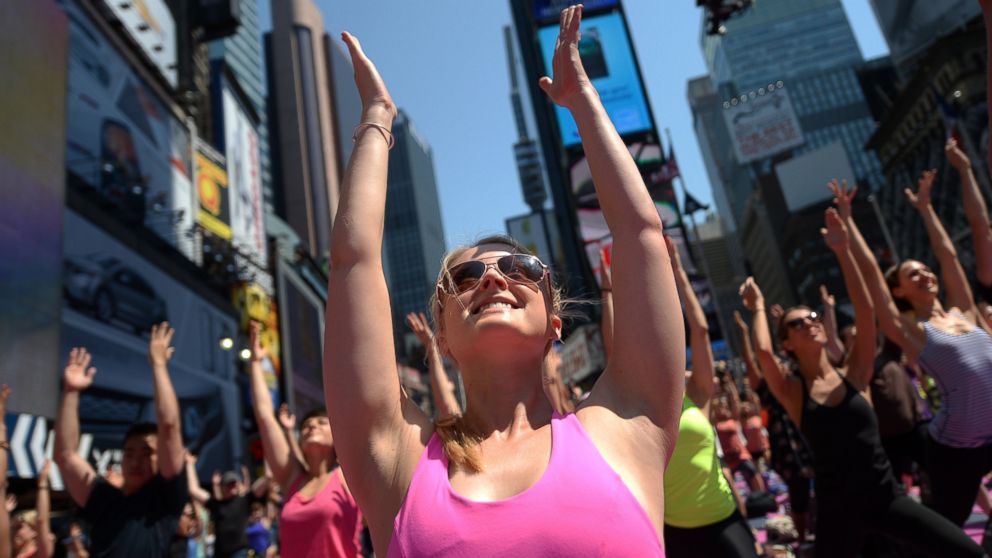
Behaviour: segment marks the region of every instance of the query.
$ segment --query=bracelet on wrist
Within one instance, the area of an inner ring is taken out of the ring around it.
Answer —
[[[395,146],[395,138],[390,129],[383,125],[373,122],[360,122],[354,129],[352,138],[353,142],[357,142],[359,134],[363,129],[370,128],[374,128],[379,131],[383,138],[387,143],[387,149],[390,150]]]
[[[10,448],[9,442],[5,441],[7,440],[4,440],[0,441],[0,450],[9,450]]]

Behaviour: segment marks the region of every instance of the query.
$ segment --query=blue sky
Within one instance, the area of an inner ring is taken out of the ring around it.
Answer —
[[[523,201],[511,148],[517,137],[509,99],[509,82],[502,28],[512,21],[507,0],[436,0],[413,2],[406,0],[315,0],[323,14],[327,32],[336,37],[345,29],[356,35],[379,68],[397,104],[404,109],[432,147],[445,232],[449,246],[475,240],[480,234],[504,231],[504,219],[530,211]],[[706,204],[713,200],[710,185],[703,165],[686,96],[687,79],[707,73],[699,45],[700,11],[693,0],[624,0],[624,5],[657,126],[670,129],[685,183],[690,192]],[[888,52],[868,0],[842,0],[865,58],[882,55]],[[261,28],[270,29],[269,0],[260,0]]]

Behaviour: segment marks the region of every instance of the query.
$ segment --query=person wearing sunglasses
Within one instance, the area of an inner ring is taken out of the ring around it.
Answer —
[[[869,532],[881,533],[927,556],[940,557],[984,556],[983,551],[953,523],[908,497],[897,483],[881,443],[868,389],[874,366],[876,339],[874,308],[864,280],[851,252],[849,232],[837,210],[830,207],[825,214],[826,227],[821,231],[828,246],[837,257],[847,291],[855,311],[855,324],[859,334],[843,365],[837,368],[830,363],[826,350],[827,338],[818,314],[804,306],[788,308],[780,319],[778,331],[781,345],[797,363],[797,380],[789,379],[786,366],[776,355],[773,348],[762,293],[753,278],[749,277],[740,288],[744,306],[753,313],[753,331],[759,365],[771,391],[802,431],[812,448],[816,482],[817,512],[815,556],[819,558],[842,558],[858,556]]]
[[[554,77],[539,82],[552,101],[568,109],[577,122],[598,196],[614,240],[615,329],[613,358],[592,392],[574,414],[557,414],[544,388],[554,381],[548,365],[553,342],[561,336],[563,302],[546,266],[511,238],[492,238],[452,251],[444,259],[431,306],[439,352],[457,365],[464,381],[466,405],[461,416],[449,427],[436,426],[402,394],[396,372],[388,295],[381,259],[390,127],[397,110],[381,78],[355,38],[345,33],[363,109],[332,232],[324,362],[324,385],[341,464],[368,522],[377,556],[400,557],[580,556],[595,553],[623,557],[663,557],[664,470],[676,440],[683,382],[685,340],[680,308],[658,214],[633,159],[617,133],[582,65],[578,47],[581,5],[562,10],[560,32],[553,60]]]

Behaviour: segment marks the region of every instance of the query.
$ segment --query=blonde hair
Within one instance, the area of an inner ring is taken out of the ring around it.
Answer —
[[[485,437],[469,425],[461,415],[443,420],[435,420],[434,424],[435,430],[442,442],[444,452],[450,462],[471,472],[481,472],[482,468],[477,447]],[[442,316],[444,299],[448,292],[442,286],[451,285],[452,279],[449,272],[452,263],[470,249],[489,244],[499,244],[510,248],[509,252],[519,254],[536,255],[510,236],[500,234],[483,237],[471,245],[463,245],[450,250],[442,260],[434,291],[429,302],[432,321],[435,329],[434,344],[442,332],[443,324]],[[553,283],[550,273],[538,286],[543,294],[551,314],[560,317],[570,301],[565,299],[561,288]]]

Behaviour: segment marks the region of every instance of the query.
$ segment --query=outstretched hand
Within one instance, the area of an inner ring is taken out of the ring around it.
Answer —
[[[846,227],[836,208],[830,207],[825,212],[825,228],[821,228],[821,234],[829,248],[836,253],[842,252],[848,248],[849,242],[849,235]]]
[[[149,345],[149,360],[152,365],[166,365],[173,355],[175,350],[171,345],[175,330],[169,326],[168,322],[163,322],[152,327]]]
[[[406,317],[406,321],[408,326],[417,337],[425,348],[430,348],[433,337],[433,332],[427,320],[426,316],[422,313],[409,312]]]
[[[918,190],[914,193],[909,187],[904,190],[907,199],[916,209],[921,211],[930,206],[931,200],[932,185],[936,174],[936,169],[931,170],[924,170],[918,182]]]
[[[743,318],[743,317],[739,311],[735,310],[733,313],[733,317],[736,325],[741,333],[745,333],[745,334],[749,332],[749,326]]]
[[[261,342],[261,324],[255,320],[250,323],[250,333],[251,359],[256,362],[261,361],[268,357],[269,353],[268,348],[263,346]]]
[[[749,276],[739,288],[739,293],[745,308],[753,312],[764,307],[764,301],[762,293],[754,278]]]
[[[565,108],[572,108],[573,103],[584,93],[595,91],[582,64],[579,50],[580,24],[583,9],[581,5],[574,5],[562,11],[560,17],[560,29],[552,61],[553,79],[546,76],[539,79],[539,85],[552,101]]]
[[[36,479],[38,487],[47,487],[49,479],[50,473],[51,462],[49,459],[45,459],[42,466],[39,471]]]
[[[838,183],[838,179],[834,179],[829,182],[828,187],[834,195],[833,202],[836,206],[841,218],[846,220],[852,217],[852,203],[857,193],[858,189],[856,184],[849,186],[846,179]]]
[[[281,426],[288,431],[293,431],[296,426],[296,415],[290,411],[288,406],[286,403],[282,403],[278,410],[278,419]]]
[[[92,384],[96,371],[95,367],[90,366],[92,358],[86,349],[82,347],[78,347],[71,350],[64,371],[63,383],[65,392],[80,392],[85,390]]]
[[[822,304],[823,302],[824,307],[830,308],[834,308],[836,305],[836,300],[834,295],[830,294],[825,284],[821,284],[819,288]]]
[[[785,313],[784,309],[779,303],[775,303],[770,306],[769,311],[773,319],[777,322],[781,320]]]
[[[358,39],[354,36],[347,32],[342,32],[342,38],[348,48],[351,57],[355,81],[363,107],[362,122],[370,121],[382,124],[391,124],[396,115],[396,107],[387,88],[376,67],[364,52]],[[375,119],[389,120],[387,122],[381,122]]]
[[[957,140],[952,137],[948,139],[945,145],[945,154],[951,166],[952,166],[960,172],[969,170],[971,167],[971,161],[961,148],[958,145]]]

